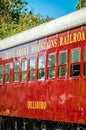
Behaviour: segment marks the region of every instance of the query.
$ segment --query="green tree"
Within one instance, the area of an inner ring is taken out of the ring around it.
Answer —
[[[86,0],[79,0],[77,4],[76,5],[76,10],[80,9],[81,8],[86,7]]]
[[[25,6],[26,8],[27,2],[22,2],[22,0],[1,0],[0,3],[0,17],[4,17],[2,16],[6,17],[10,16],[12,19],[13,20],[16,22],[20,21],[19,20],[19,16],[20,18],[21,14],[25,13],[26,9]]]
[[[41,17],[41,15],[40,14],[36,15],[34,13],[32,10],[28,11],[27,6],[28,3],[26,2],[22,2],[22,0],[1,0],[0,3],[0,39],[2,39],[15,34],[30,28],[38,25],[48,21],[52,19],[53,18],[51,18],[48,16],[44,17],[46,18]]]

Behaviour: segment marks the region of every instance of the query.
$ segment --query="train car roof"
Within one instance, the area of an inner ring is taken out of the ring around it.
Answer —
[[[48,22],[32,28],[22,32],[14,35],[10,37],[8,37],[2,40],[0,40],[0,51],[3,50],[14,47],[20,45],[24,43],[30,42],[44,37],[57,33],[59,33],[66,30],[86,24],[86,7],[84,8],[79,10],[63,16],[59,18],[52,20]]]

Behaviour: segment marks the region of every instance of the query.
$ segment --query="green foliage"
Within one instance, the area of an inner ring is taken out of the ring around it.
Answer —
[[[26,10],[26,7],[27,3],[26,2],[22,2],[22,0],[1,0],[0,3],[0,16],[5,16],[6,17],[11,16],[12,20],[16,21],[17,23],[19,19],[19,18],[23,12],[24,14]]]
[[[28,13],[28,11],[26,7],[27,7],[27,3],[26,2],[22,2],[22,0],[1,0],[0,3],[0,39],[2,39],[15,34],[30,28],[38,25],[48,21],[52,19],[53,18],[51,18],[47,16],[44,18],[40,17],[42,16],[38,14],[39,15],[34,15],[33,11],[31,9]]]
[[[76,10],[80,9],[81,8],[86,7],[86,0],[79,0],[76,6]]]

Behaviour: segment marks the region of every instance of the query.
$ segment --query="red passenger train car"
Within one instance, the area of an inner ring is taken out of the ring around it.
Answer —
[[[7,38],[0,41],[0,115],[1,119],[3,119],[5,124],[3,129],[8,130],[8,126],[4,127],[10,123],[10,128],[21,129],[23,128],[25,130],[27,125],[30,129],[54,130],[58,129],[67,130],[81,130],[81,127],[86,130],[86,71],[86,8],[69,14],[62,17],[43,24],[10,37]],[[17,122],[21,120],[22,126]]]

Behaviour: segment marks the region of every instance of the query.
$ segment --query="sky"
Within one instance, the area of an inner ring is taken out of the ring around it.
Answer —
[[[78,2],[78,0],[23,0],[27,2],[28,2],[28,8],[33,10],[34,14],[39,14],[43,17],[44,17],[48,16],[53,18],[57,18],[72,12],[75,11],[75,7]]]

